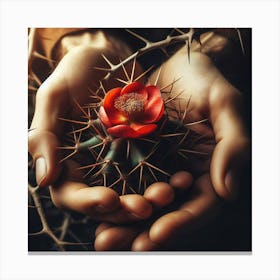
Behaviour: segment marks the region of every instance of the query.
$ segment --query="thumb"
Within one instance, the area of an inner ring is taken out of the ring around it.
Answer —
[[[217,143],[213,153],[210,168],[210,174],[213,185],[217,193],[222,197],[228,199],[232,199],[236,198],[240,182],[238,182],[243,169],[250,159],[250,142],[246,132],[245,125],[241,115],[242,101],[240,93],[224,79],[220,79],[215,82],[212,87],[210,93],[209,108],[210,106],[210,116],[214,131],[216,140]]]
[[[67,90],[62,82],[56,77],[52,75],[40,87],[36,95],[36,103],[34,115],[31,126],[31,130],[28,136],[28,149],[33,159],[36,173],[36,181],[38,186],[47,186],[53,183],[58,177],[62,168],[60,162],[59,164],[60,156],[57,147],[60,146],[58,138],[63,130],[62,123],[58,119],[66,114],[66,108],[70,108]]]
[[[60,174],[61,170],[61,164],[59,163],[60,157],[59,153],[57,151],[57,147],[59,146],[59,142],[55,134],[51,132],[47,131],[40,131],[35,129],[29,133],[28,140],[28,148],[31,155],[35,164],[36,180],[38,186],[48,186],[56,180]]]

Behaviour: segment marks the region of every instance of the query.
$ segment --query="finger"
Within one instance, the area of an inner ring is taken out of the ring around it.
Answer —
[[[149,237],[149,232],[147,231],[143,231],[145,232],[140,233],[133,241],[131,248],[132,251],[155,251],[160,249],[161,247],[161,245],[152,241]]]
[[[56,135],[60,135],[63,124],[58,118],[66,115],[66,113],[71,111],[72,102],[68,94],[68,89],[63,77],[55,72],[41,85],[36,94],[36,102],[34,115],[32,120],[31,127],[33,129],[45,131],[50,131]]]
[[[62,167],[59,162],[60,158],[60,154],[57,151],[57,147],[59,146],[59,142],[55,134],[48,131],[34,130],[29,133],[28,140],[28,150],[32,157],[35,164],[36,179],[37,185],[42,186],[48,186],[57,179],[61,171]]]
[[[133,240],[137,234],[137,229],[133,227],[129,226],[115,226],[106,229],[99,233],[96,238],[94,243],[94,247],[96,251],[111,251],[130,250],[130,247]]]
[[[104,187],[89,187],[85,184],[75,181],[66,181],[58,185],[50,187],[51,196],[52,200],[56,207],[63,208],[74,211],[93,217],[97,216],[101,213],[111,212],[117,209],[120,206],[118,194],[114,191],[108,188]]]
[[[164,182],[157,182],[150,185],[146,190],[144,194],[144,197],[156,208],[161,208],[168,205],[169,204],[174,200],[175,192],[176,190],[185,191],[191,186],[193,180],[192,175],[188,172],[184,171],[180,171],[172,175],[168,184]]]
[[[114,224],[104,222],[99,225],[98,226],[95,231],[95,237],[99,235],[99,234],[105,230],[114,226]]]
[[[64,172],[58,181],[50,187],[51,197],[56,207],[60,208],[64,208],[82,213],[100,221],[121,224],[144,219],[150,216],[152,212],[152,205],[141,195],[132,194],[120,196],[112,189],[107,187],[99,186],[90,187],[82,182],[83,175],[82,171],[78,169],[79,165],[75,161],[69,160],[65,162],[65,167]]]
[[[65,84],[60,79],[56,80],[52,76],[45,81],[39,89],[36,95],[36,102],[35,111],[31,126],[31,130],[28,137],[28,148],[36,167],[36,181],[38,186],[46,186],[54,182],[57,178],[61,170],[61,164],[59,164],[60,154],[57,148],[59,145],[58,137],[62,130],[62,122],[57,119],[67,112],[66,111],[69,107],[66,88],[64,88]]]
[[[151,215],[153,210],[152,207],[151,203],[142,196],[140,195],[133,194],[130,194],[126,195],[120,196],[120,207],[113,212],[109,213],[100,214],[94,217],[97,219],[103,221],[112,222],[110,223],[118,224],[131,223],[129,222],[139,221],[147,218]]]
[[[162,244],[175,238],[181,234],[185,232],[189,232],[199,227],[204,224],[216,214],[219,208],[220,204],[218,198],[213,189],[211,183],[210,179],[208,175],[204,175],[196,181],[193,186],[193,190],[191,194],[190,200],[181,206],[179,210],[169,213],[159,218],[151,227],[149,233],[149,237],[153,242]]]
[[[29,137],[29,149],[36,165],[40,166],[47,161],[46,177],[42,181],[37,180],[37,184],[42,185],[52,184],[57,177],[61,168],[59,163],[60,153],[57,147],[60,146],[57,140],[63,135],[66,121],[60,120],[71,114],[73,119],[77,119],[81,114],[80,107],[74,102],[74,98],[81,105],[88,101],[90,93],[88,89],[87,77],[91,75],[92,71],[85,71],[90,68],[85,65],[92,65],[91,60],[86,58],[89,51],[82,50],[78,53],[76,52],[66,55],[58,65],[53,73],[45,80],[36,93],[36,103],[35,110],[30,129],[38,137]],[[84,66],[78,71],[70,67],[76,63]],[[40,167],[36,172],[36,177],[39,179],[42,172],[40,171],[45,169]],[[52,176],[51,171],[56,170],[55,176]],[[48,135],[52,134],[51,142]],[[45,157],[36,157],[38,154]],[[88,74],[82,73],[82,69]],[[77,115],[73,115],[74,110]],[[56,158],[52,155],[56,153]],[[82,79],[77,78],[82,76]],[[39,158],[40,160],[36,162]]]
[[[177,172],[173,175],[171,177],[169,181],[170,185],[175,189],[177,190],[184,191],[188,190],[191,186],[193,182],[193,178],[191,174],[191,173],[184,171],[181,171]]]
[[[215,189],[222,198],[233,199],[236,197],[239,185],[237,181],[236,181],[240,176],[239,172],[241,172],[244,166],[248,161],[250,157],[250,146],[244,122],[241,113],[242,102],[240,93],[225,80],[222,78],[216,81],[211,90],[209,102],[210,110],[210,115],[217,143],[213,153],[210,169],[211,178]]]
[[[143,196],[135,194],[127,194],[129,195],[124,195],[120,197],[120,201],[122,206],[124,210],[130,213],[137,218],[144,219],[149,217],[152,213],[152,207],[151,205]]]
[[[121,249],[125,249],[133,251],[155,251],[162,247],[161,245],[153,242],[150,239],[147,231],[142,232],[138,234],[140,229],[138,229],[135,227],[116,227],[115,225],[107,223],[101,223],[97,228],[95,234],[96,237],[94,246],[97,251],[109,251]],[[118,236],[116,241],[116,232]],[[121,246],[118,244],[121,243]]]
[[[172,187],[168,184],[164,182],[158,182],[151,184],[146,190],[144,194],[144,198],[148,200],[154,207],[158,208],[163,207],[169,204],[173,201],[174,197],[174,191]]]
[[[121,224],[148,218],[152,212],[152,207],[148,201],[139,195],[126,195],[119,197],[117,193],[111,189],[106,187],[89,187],[82,183],[75,181],[67,181],[56,187],[52,187],[50,188],[52,200],[56,207],[60,208],[64,208],[82,213],[91,217],[97,220],[109,222],[117,224]]]

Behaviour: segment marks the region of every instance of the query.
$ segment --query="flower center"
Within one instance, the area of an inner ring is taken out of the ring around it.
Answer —
[[[114,102],[114,107],[123,112],[129,115],[130,115],[141,112],[144,110],[144,106],[145,102],[143,95],[136,93],[132,92],[134,93],[130,93],[117,97]]]

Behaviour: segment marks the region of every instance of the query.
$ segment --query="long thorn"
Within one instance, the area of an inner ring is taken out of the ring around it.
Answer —
[[[100,81],[100,86],[104,94],[104,97],[106,95],[106,91],[103,85],[102,81]]]
[[[150,42],[145,38],[138,34],[128,29],[125,30],[130,33],[130,34],[134,36],[143,42],[147,44]]]
[[[123,196],[126,192],[126,182],[124,179],[122,187],[122,194]]]
[[[115,65],[112,63],[111,62],[103,53],[102,56],[104,59],[108,64],[112,69]]]
[[[57,148],[56,146],[56,149],[63,150],[74,150],[77,148],[75,146],[71,147],[73,146],[68,146],[62,147],[58,146]]]
[[[161,89],[160,87],[160,91],[161,91],[169,87],[170,86],[171,86],[183,77],[180,77],[176,79],[172,82],[167,85],[162,87]]]
[[[137,170],[143,163],[141,162],[135,166],[128,174],[128,176],[129,176]]]
[[[145,155],[145,160],[149,159],[157,150],[160,143],[160,141],[158,141],[153,147],[149,154],[146,156]]]
[[[75,130],[69,133],[73,134],[76,134],[77,132],[81,132],[90,128],[90,125],[86,125],[85,127],[78,129]]]
[[[116,80],[126,85],[127,85],[131,82],[129,81],[125,81],[119,78],[116,78]]]
[[[98,166],[101,165],[105,163],[105,161],[101,162],[99,162],[92,164],[80,167],[76,168],[79,170],[85,169]]]
[[[185,149],[179,149],[180,152],[193,153],[194,154],[205,155],[209,155],[209,154],[205,152],[201,152],[193,150]]]
[[[130,79],[130,78],[127,72],[123,63],[121,62],[123,61],[120,61],[122,68],[128,82]]]
[[[130,158],[129,157],[131,145],[130,146],[130,141],[128,138],[127,143],[126,155],[126,159]]]
[[[145,165],[147,165],[152,168],[160,172],[161,173],[162,173],[170,177],[172,175],[167,172],[151,164],[147,162],[145,162]]]
[[[177,94],[169,99],[168,99],[165,101],[164,102],[165,105],[177,98],[179,97],[177,96],[179,96],[185,91],[183,90]]]
[[[94,69],[106,72],[110,72],[113,70],[110,68],[96,67],[94,67]]]
[[[185,126],[190,126],[198,124],[203,123],[208,121],[207,117],[206,119],[202,119],[202,120],[189,123],[186,123]]]
[[[102,142],[97,144],[93,146],[89,146],[89,149],[94,149],[102,145],[104,145],[103,140]]]
[[[77,150],[75,150],[75,151],[67,156],[58,162],[61,163],[73,156],[77,153]]]
[[[190,131],[189,129],[188,129],[183,137],[180,141],[177,146],[179,147],[185,140],[188,135]]]
[[[243,55],[245,55],[245,51],[242,38],[240,30],[237,28],[236,29],[240,43]]]
[[[136,194],[136,192],[132,187],[128,186],[129,188],[132,192],[132,193]],[[124,182],[125,185],[122,187],[126,189],[126,183],[128,182],[124,181]]]
[[[50,59],[47,57],[41,54],[36,51],[35,50],[32,54],[33,56],[41,59],[46,61],[54,63],[56,61],[51,59]]]
[[[94,178],[95,178],[100,175],[103,171],[109,164],[110,163],[106,161],[103,165],[101,169],[96,173],[94,174]]]
[[[154,85],[157,85],[160,75],[162,68],[162,66],[161,66],[158,71],[156,78],[154,82]]]
[[[131,72],[130,82],[132,82],[134,77],[136,62],[136,56],[133,61],[132,71]]]
[[[110,188],[111,188],[121,181],[121,178],[118,178],[117,180],[107,187]]]
[[[58,119],[64,121],[77,124],[81,124],[84,125],[88,123],[86,122],[85,122],[74,120],[62,118],[59,117]]]
[[[165,138],[173,137],[180,136],[184,135],[186,133],[181,132],[183,133],[172,133],[168,134],[160,135],[160,137]]]
[[[139,180],[138,187],[138,192],[140,193],[141,186],[143,174],[143,165],[141,165],[140,168]]]
[[[85,117],[90,119],[90,115],[88,115],[86,111],[83,109],[75,98],[73,98],[73,99],[75,103],[84,115]]]
[[[85,178],[97,167],[95,166],[94,165],[91,169],[90,167],[90,170],[82,177]]]
[[[103,173],[103,183],[104,187],[107,187],[107,177],[106,173]]]
[[[151,168],[148,166],[147,167],[155,181],[158,182],[159,180],[158,179]]]
[[[106,143],[107,142],[103,141],[103,145],[100,151],[96,160],[98,161],[100,158],[105,148],[106,144]]]
[[[153,64],[151,67],[150,67],[141,74],[136,78],[135,77],[134,81],[137,81],[147,74],[149,71],[152,71],[150,70],[154,68]]]
[[[186,117],[187,113],[187,110],[189,106],[192,95],[190,95],[190,96],[184,110],[183,117],[182,115],[181,121],[183,122]]]
[[[187,157],[182,153],[178,151],[177,150],[178,155],[179,155],[185,159],[187,161],[190,159]]]

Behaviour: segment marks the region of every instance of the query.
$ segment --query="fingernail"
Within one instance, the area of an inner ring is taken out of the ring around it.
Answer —
[[[225,180],[225,185],[230,195],[231,199],[236,199],[238,193],[239,183],[239,178],[240,180],[238,173],[232,170],[229,170],[226,175]]]
[[[47,171],[45,159],[42,157],[41,157],[36,160],[36,181],[39,186],[44,179],[46,175],[46,171]]]

